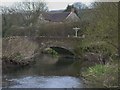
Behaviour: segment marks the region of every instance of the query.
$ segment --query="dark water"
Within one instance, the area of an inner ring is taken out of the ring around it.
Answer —
[[[14,69],[15,70],[8,70],[10,71],[4,74],[3,75],[3,87],[12,88],[82,88],[84,87],[83,82],[80,78],[76,77],[76,76],[79,71],[80,70],[76,67],[75,66],[73,62],[75,62],[74,60],[69,58],[70,59],[62,58],[55,58],[49,55],[40,55],[38,59],[37,57],[36,60],[37,62],[33,65],[27,67]],[[66,62],[63,62],[64,61]]]

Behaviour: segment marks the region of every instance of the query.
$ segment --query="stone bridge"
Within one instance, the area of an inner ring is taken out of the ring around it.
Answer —
[[[73,50],[74,48],[79,42],[82,38],[80,37],[36,37],[35,40],[39,45],[39,48],[41,51],[45,49],[46,48],[51,48],[58,52],[60,54],[67,54],[65,53],[69,54],[73,54],[75,52]]]
[[[34,37],[22,36],[13,36],[11,37],[4,37],[2,40],[2,54],[6,59],[8,63],[13,63],[17,65],[27,65],[32,61],[31,59],[36,55],[40,53],[38,52],[41,52],[47,48],[51,48],[57,52],[58,52],[58,54],[67,56],[70,55],[70,56],[75,54],[74,52],[74,48],[77,44],[78,46],[79,41],[83,39],[79,37],[75,38],[77,37],[36,37],[32,36]],[[19,54],[19,52],[22,57],[23,55],[23,59],[22,60],[18,60],[14,59],[14,58],[13,56],[13,60],[8,58],[15,55],[13,54],[17,55]]]
[[[13,40],[11,41],[16,40],[18,40],[17,43],[20,41],[21,40],[26,42],[27,44],[26,40],[31,41],[34,43],[34,42],[37,43],[39,48],[37,49],[40,51],[42,51],[46,48],[51,48],[58,52],[60,54],[64,54],[69,53],[67,54],[72,54],[75,52],[73,50],[74,48],[79,42],[82,38],[80,37],[49,37],[41,36],[37,37],[31,36],[33,37],[23,36],[14,36],[10,37],[4,38],[3,42],[4,41],[6,40],[4,39],[9,40]],[[20,40],[19,39],[20,37]]]

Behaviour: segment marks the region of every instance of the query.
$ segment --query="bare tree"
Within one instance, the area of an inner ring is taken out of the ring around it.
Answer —
[[[31,2],[20,2],[14,3],[14,5],[13,6],[8,8],[9,7],[2,7],[1,10],[3,14],[3,16],[6,14],[11,14],[12,17],[12,15],[15,16],[10,18],[13,18],[17,17],[18,20],[18,17],[23,20],[24,25],[29,26],[29,25],[34,23],[38,18],[41,12],[45,12],[48,11],[48,8],[45,2],[38,0],[34,0]]]
[[[45,2],[39,0],[35,0],[31,2],[20,2],[14,3],[11,7],[7,7],[3,6],[5,7],[0,7],[0,10],[2,14],[2,19],[3,33],[3,37],[7,32],[7,34],[10,33],[15,32],[11,30],[15,29],[13,28],[15,25],[15,28],[24,27],[34,26],[37,21],[40,14],[44,12],[48,11],[48,8]],[[19,31],[21,31],[20,29]]]
[[[41,12],[45,12],[48,11],[48,7],[47,7],[46,3],[39,0],[34,0],[31,2],[23,2],[15,3],[14,6],[14,11],[19,14],[21,14],[22,18],[25,23],[25,25],[30,25],[34,23],[38,18]]]

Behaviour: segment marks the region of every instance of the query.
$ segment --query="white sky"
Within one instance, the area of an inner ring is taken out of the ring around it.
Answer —
[[[75,2],[80,2],[88,4],[91,2],[95,1],[93,0],[41,0],[46,2],[49,9],[50,10],[54,10],[65,9],[66,8],[68,4],[73,4]],[[15,2],[28,1],[33,1],[31,0],[0,0],[0,5],[11,6],[13,6],[11,5]],[[38,0],[33,0],[36,1]]]
[[[87,4],[87,5],[91,3],[89,2],[93,2],[95,0],[44,0],[46,1],[48,6],[50,10],[61,9],[65,9],[69,3],[69,5],[70,5],[76,2],[81,2]]]
[[[46,2],[49,9],[50,10],[54,10],[65,9],[66,8],[68,4],[73,4],[75,2],[80,2],[84,3],[88,5],[90,4],[90,2],[98,1],[102,1],[100,0],[41,0]],[[10,6],[15,2],[27,1],[25,2],[29,1],[33,1],[31,0],[0,0],[0,5]],[[118,1],[120,0],[101,0],[103,1],[110,1],[108,2],[113,1]],[[33,0],[36,1],[38,0]]]

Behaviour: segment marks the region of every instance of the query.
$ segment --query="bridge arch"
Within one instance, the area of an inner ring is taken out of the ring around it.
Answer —
[[[62,47],[57,47],[59,46],[55,47],[57,46],[51,46],[53,47],[49,47],[54,50],[59,54],[62,55],[69,55],[73,56],[75,54],[73,52],[67,49]]]
[[[76,54],[74,52],[74,47],[77,46],[75,45],[79,43],[77,42],[81,40],[81,38],[69,37],[36,37],[35,40],[39,45],[39,50],[43,51],[44,50],[46,49],[44,48],[50,48],[54,50],[60,54],[63,55],[67,54],[72,55]]]

